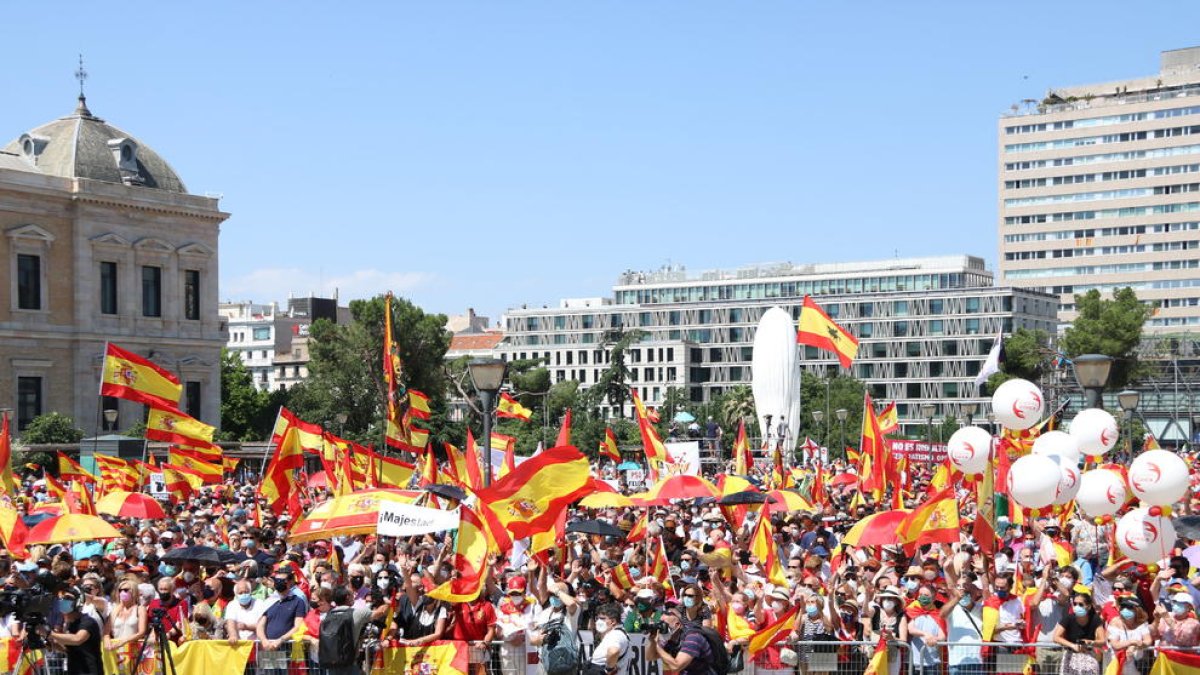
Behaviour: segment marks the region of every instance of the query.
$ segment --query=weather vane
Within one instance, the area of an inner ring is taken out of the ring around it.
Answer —
[[[84,67],[82,53],[79,56],[79,66],[74,75],[79,82],[80,92],[80,97],[84,98],[84,84],[88,76],[88,74]]]

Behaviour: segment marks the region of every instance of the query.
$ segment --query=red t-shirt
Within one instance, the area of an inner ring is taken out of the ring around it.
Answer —
[[[497,620],[496,612],[494,606],[485,600],[477,600],[470,603],[460,603],[453,605],[454,622],[450,639],[455,640],[475,641],[482,640],[486,635],[489,627],[495,624]]]

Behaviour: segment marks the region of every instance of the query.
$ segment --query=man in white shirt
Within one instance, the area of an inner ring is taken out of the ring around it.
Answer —
[[[234,586],[235,598],[227,604],[225,609],[226,631],[230,645],[245,640],[254,640],[256,636],[256,627],[267,606],[267,602],[253,597],[251,584],[245,580],[238,580]]]
[[[1013,579],[1011,574],[1003,574],[996,577],[994,584],[994,594],[1000,603],[998,609],[998,619],[995,640],[1000,642],[1011,643],[1019,643],[1022,639],[1022,632],[1025,625],[1024,606],[1020,598],[1012,593]]]
[[[947,624],[948,662],[950,675],[981,672],[982,666],[981,650],[978,643],[982,641],[982,606],[979,601],[981,594],[980,586],[969,577],[951,585],[949,596],[940,611]]]

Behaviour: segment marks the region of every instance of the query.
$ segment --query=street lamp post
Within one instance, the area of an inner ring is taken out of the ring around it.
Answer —
[[[1110,373],[1113,360],[1110,356],[1098,354],[1087,354],[1078,356],[1073,359],[1075,377],[1078,384],[1085,392],[1085,408],[1102,408],[1102,394]]]
[[[339,436],[344,436],[344,428],[346,423],[348,419],[348,414],[345,412],[340,412],[335,415],[335,421],[337,422],[339,430]]]
[[[1120,407],[1124,414],[1126,425],[1126,460],[1130,459],[1132,455],[1132,423],[1135,413],[1140,401],[1140,393],[1135,390],[1126,390],[1119,393],[1117,396]]]
[[[105,422],[105,431],[115,431],[117,419],[118,420],[119,410],[110,408],[103,411],[103,415]]]
[[[974,416],[976,413],[978,408],[976,403],[964,403],[961,407],[963,415],[965,416],[966,422],[965,426],[972,426]]]
[[[989,411],[986,416],[989,426],[989,431],[991,435],[995,436],[997,431],[996,426],[996,418],[994,412]]]
[[[935,404],[929,403],[921,404],[921,411],[922,415],[926,420],[927,425],[926,434],[927,445],[931,450],[932,446],[932,423],[936,408]]]
[[[503,383],[507,365],[505,361],[498,359],[476,359],[468,363],[468,369],[474,387],[480,395],[483,432],[484,451],[480,454],[484,464],[483,471],[485,486],[490,486],[492,482],[491,441],[492,419],[497,395]]]
[[[848,415],[848,410],[844,408],[838,408],[834,413],[839,423],[840,428],[839,439],[839,452],[844,452],[845,446],[845,426]]]
[[[825,417],[825,413],[820,410],[815,410],[811,413],[813,419],[819,430],[821,429],[822,423]],[[822,437],[825,434],[821,434]]]

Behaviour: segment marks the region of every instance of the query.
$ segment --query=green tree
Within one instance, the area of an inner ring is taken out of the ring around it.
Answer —
[[[842,456],[845,450],[838,443],[843,440],[846,445],[857,447],[862,426],[863,403],[865,392],[864,384],[856,378],[839,373],[832,376],[822,377],[804,370],[801,382],[801,397],[804,413],[801,418],[801,428],[796,436],[801,442],[806,435],[830,450],[832,456]],[[844,409],[848,412],[844,424],[838,420],[836,413],[837,409]],[[819,424],[814,420],[811,413],[817,410],[823,411],[823,420]]]
[[[646,332],[637,329],[621,332],[610,349],[610,364],[600,375],[596,383],[585,392],[582,402],[590,408],[598,407],[600,402],[605,401],[616,409],[618,418],[624,418],[624,403],[630,399],[629,385],[630,379],[630,371],[625,361],[626,352],[630,346],[643,338]]]
[[[236,351],[222,349],[220,369],[221,375],[221,429],[219,437],[223,440],[244,441],[259,441],[264,439],[271,423],[269,418],[275,414],[278,403],[272,408],[272,395],[256,388],[251,374]],[[275,401],[281,397],[275,396]]]
[[[721,402],[719,422],[728,434],[735,434],[740,420],[746,420],[748,430],[756,419],[756,413],[753,393],[751,387],[747,385],[738,385],[724,392]],[[733,436],[729,436],[731,445]]]
[[[72,418],[57,412],[50,412],[35,417],[21,434],[21,440],[25,445],[46,444],[71,444],[78,443],[84,436],[84,432],[76,427]]]
[[[1077,317],[1066,329],[1059,343],[1069,358],[1091,353],[1108,355],[1114,359],[1107,385],[1108,389],[1122,389],[1143,374],[1144,367],[1138,360],[1136,352],[1145,322],[1151,315],[1151,308],[1137,299],[1135,292],[1130,287],[1115,290],[1112,299],[1103,298],[1097,289],[1075,296]]]
[[[326,320],[317,320],[310,329],[310,375],[307,381],[293,388],[289,396],[290,405],[302,419],[332,427],[336,424],[345,437],[361,442],[378,444],[381,440],[386,394],[386,387],[382,364],[384,296],[350,302],[351,321],[345,324],[335,324]],[[405,299],[394,298],[392,304],[393,331],[402,364],[401,381],[407,388],[419,390],[429,396],[434,413],[432,421],[444,420],[447,375],[443,360],[452,335],[445,329],[446,317],[440,314],[428,314]],[[335,422],[340,412],[348,416],[343,426]],[[436,438],[441,432],[431,424],[431,432]]]
[[[994,391],[1001,384],[1009,379],[1018,378],[1037,383],[1048,373],[1051,355],[1049,334],[1045,330],[1020,328],[1004,339],[1005,360],[1001,372],[991,375],[987,381],[987,391]]]

